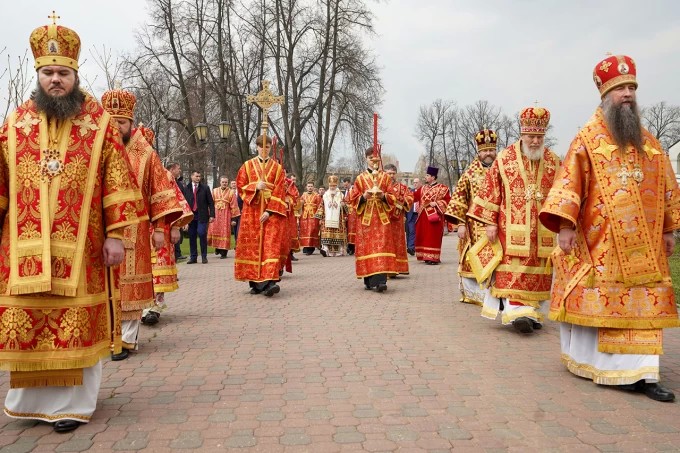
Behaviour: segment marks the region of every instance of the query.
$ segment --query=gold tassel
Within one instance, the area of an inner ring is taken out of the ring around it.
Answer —
[[[589,288],[593,288],[595,283],[595,271],[594,267],[591,267],[588,276],[586,283],[586,287]]]

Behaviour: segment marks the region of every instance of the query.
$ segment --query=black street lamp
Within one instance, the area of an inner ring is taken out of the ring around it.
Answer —
[[[211,148],[211,159],[213,182],[213,187],[217,187],[219,185],[217,179],[216,152],[215,145],[226,140],[230,134],[231,130],[231,125],[226,121],[221,121],[218,125],[220,140],[218,141],[212,141],[208,139],[209,131],[208,124],[200,122],[195,125],[195,134],[200,143],[205,144],[210,144]]]

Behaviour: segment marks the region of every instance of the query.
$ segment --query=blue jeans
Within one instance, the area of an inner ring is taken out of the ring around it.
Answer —
[[[417,213],[413,212],[406,212],[406,218],[405,227],[407,242],[407,249],[415,249],[415,237],[416,235],[415,226],[417,218]]]
[[[190,260],[197,260],[197,236],[200,242],[201,254],[202,258],[207,258],[207,238],[208,222],[199,222],[195,217],[188,226],[188,230],[190,247]]]

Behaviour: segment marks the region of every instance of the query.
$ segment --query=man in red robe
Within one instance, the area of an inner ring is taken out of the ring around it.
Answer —
[[[668,259],[673,254],[675,243],[674,232],[680,228],[680,192],[671,163],[657,139],[642,126],[636,99],[638,84],[636,78],[637,66],[630,56],[613,55],[600,60],[594,68],[593,75],[602,102],[574,139],[540,213],[540,221],[553,232],[558,232],[559,249],[551,255],[555,276],[551,296],[550,319],[560,322],[561,359],[570,372],[600,385],[616,386],[620,389],[644,394],[653,400],[669,402],[675,399],[674,392],[660,385],[660,356],[663,352],[663,329],[680,326]]]
[[[80,39],[75,31],[54,23],[39,27],[31,33],[30,44],[35,60],[37,86],[29,99],[8,115],[0,133],[0,315],[3,339],[0,343],[0,369],[10,372],[4,410],[9,417],[52,422],[55,432],[69,432],[90,421],[96,406],[103,373],[101,359],[121,348],[120,301],[111,298],[110,267],[119,265],[125,256],[123,229],[139,222],[140,194],[125,154],[119,131],[110,116],[92,96],[79,87],[78,62]]]
[[[125,145],[125,151],[142,194],[144,210],[148,215],[148,219],[126,229],[126,254],[124,262],[120,267],[119,290],[122,306],[123,349],[120,353],[112,355],[112,360],[123,360],[127,358],[130,350],[136,350],[138,346],[138,338],[143,309],[152,307],[155,301],[151,257],[151,248],[158,250],[165,245],[165,227],[181,216],[182,210],[176,197],[173,183],[168,180],[166,170],[163,166],[158,155],[148,142],[140,128],[133,128],[133,118],[136,99],[131,92],[115,88],[104,93],[102,97],[102,105],[111,115],[117,123]],[[149,227],[155,231],[149,236]]]
[[[365,152],[368,169],[357,177],[349,193],[348,204],[356,210],[357,216],[357,229],[355,257],[356,278],[363,278],[365,289],[370,290],[375,289],[379,292],[384,292],[387,288],[387,279],[388,275],[397,273],[396,249],[390,225],[390,216],[395,204],[395,196],[390,192],[391,180],[389,176],[380,169],[380,158],[371,146]]]
[[[212,192],[215,209],[215,218],[213,222],[209,224],[208,231],[208,245],[213,246],[217,254],[219,254],[221,259],[225,259],[231,246],[231,228],[236,225],[235,219],[240,215],[240,211],[238,207],[236,192],[229,187],[229,182],[228,177],[224,176],[220,178],[220,187],[214,188]]]
[[[556,245],[555,235],[538,222],[538,215],[560,165],[560,159],[543,144],[550,117],[548,110],[540,107],[529,107],[522,110],[520,117],[521,137],[519,141],[500,152],[487,173],[482,188],[473,201],[467,216],[486,225],[485,231],[490,243],[500,240],[504,256],[494,273],[490,293],[486,295],[483,303],[482,316],[494,320],[502,310],[503,325],[512,324],[517,331],[528,334],[542,327],[543,314],[539,311],[542,303],[549,298],[553,272],[547,265],[547,260]]]
[[[313,182],[308,182],[306,186],[306,192],[300,198],[302,212],[299,219],[300,237],[300,244],[305,255],[312,255],[315,249],[320,247],[320,221],[315,215],[319,207],[322,203],[322,198],[314,188]]]
[[[288,234],[290,238],[289,251],[291,261],[299,261],[293,254],[300,251],[300,243],[298,231],[298,219],[296,214],[298,209],[300,195],[296,183],[296,175],[292,174],[286,180],[286,204],[288,208],[288,215],[287,219],[288,225]]]
[[[441,247],[445,224],[444,215],[450,199],[450,195],[448,187],[437,182],[439,168],[427,166],[426,183],[414,192],[414,201],[419,203],[418,216],[416,223],[416,256],[418,260],[430,265],[438,265],[441,261]]]
[[[399,274],[409,274],[409,270],[407,249],[405,223],[405,216],[413,204],[413,194],[406,185],[396,181],[397,167],[393,164],[388,164],[384,166],[384,170],[391,179],[392,183],[390,189],[391,193],[395,196],[395,205],[391,215],[390,222],[396,251],[397,269]]]
[[[252,294],[263,294],[269,298],[280,291],[279,285],[281,264],[280,256],[281,250],[281,241],[290,239],[287,235],[287,208],[285,200],[285,172],[282,166],[269,156],[271,141],[269,137],[258,136],[256,142],[258,156],[246,161],[239,170],[236,179],[243,203],[235,258],[234,273],[236,280],[249,282]]]

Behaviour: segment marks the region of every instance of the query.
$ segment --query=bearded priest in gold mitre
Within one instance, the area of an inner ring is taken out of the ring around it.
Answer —
[[[125,258],[119,269],[119,276],[115,279],[116,295],[120,297],[122,308],[122,334],[123,348],[120,353],[111,356],[114,361],[127,359],[130,350],[137,350],[139,331],[143,309],[154,307],[154,293],[151,254],[151,246],[156,250],[163,248],[165,241],[165,229],[182,215],[182,209],[177,198],[175,187],[169,179],[158,155],[148,142],[140,128],[133,128],[134,109],[137,98],[131,93],[121,89],[112,89],[102,95],[102,106],[114,119],[119,129],[132,170],[142,194],[143,212],[147,215],[140,223],[126,229],[124,238]],[[149,236],[149,228],[155,231]]]
[[[93,97],[80,89],[78,70],[80,39],[75,31],[55,23],[58,16],[52,14],[53,23],[36,29],[31,33],[30,42],[37,72],[37,85],[30,98],[9,115],[0,132],[0,287],[0,368],[10,372],[10,388],[7,392],[4,411],[9,417],[49,421],[57,432],[70,431],[89,421],[95,409],[102,376],[101,359],[120,347],[120,308],[110,298],[109,267],[119,265],[124,258],[123,229],[138,223],[139,191],[124,153],[120,134],[111,117]]]
[[[538,216],[560,166],[560,159],[544,145],[545,134],[549,124],[550,114],[547,109],[535,106],[523,109],[519,117],[521,139],[500,152],[487,173],[483,187],[475,198],[467,215],[472,219],[485,224],[485,233],[490,244],[499,239],[504,256],[493,274],[490,290],[485,296],[482,309],[482,316],[494,320],[502,311],[502,324],[507,325],[512,324],[518,332],[529,334],[542,327],[543,315],[540,311],[541,303],[549,299],[552,279],[552,273],[547,260],[556,245],[556,235],[538,222]]]
[[[670,161],[655,137],[642,126],[636,100],[636,64],[631,57],[618,55],[608,57],[596,64],[593,76],[601,97],[601,104],[572,142],[564,162],[540,214],[540,221],[552,231],[558,232],[559,247],[553,255],[555,278],[550,307],[550,319],[560,322],[562,360],[571,372],[599,384],[617,386],[624,390],[642,393],[656,401],[674,401],[674,392],[659,385],[659,356],[662,352],[662,328],[680,326],[667,257],[673,253],[675,242],[673,232],[680,227],[680,194]]]
[[[444,215],[447,220],[456,226],[459,239],[459,267],[458,271],[460,279],[461,302],[482,305],[486,292],[476,280],[467,255],[470,247],[485,236],[485,225],[478,221],[468,218],[466,214],[474,198],[480,191],[483,186],[486,176],[497,155],[497,134],[491,129],[485,128],[477,133],[474,137],[478,152],[477,156],[466,169],[456,185]]]

